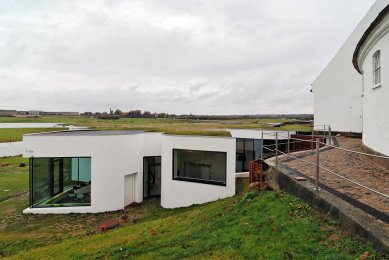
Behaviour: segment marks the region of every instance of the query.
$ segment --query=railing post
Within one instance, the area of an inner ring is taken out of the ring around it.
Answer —
[[[261,136],[261,147],[260,151],[261,155],[261,158],[262,162],[264,158],[263,154],[264,148],[264,140],[263,142],[264,134],[262,129]]]
[[[287,146],[287,154],[289,154],[290,150],[290,131],[288,131],[288,135]]]
[[[326,125],[324,125],[323,130],[323,137],[325,141],[326,138]]]
[[[310,144],[312,152],[315,148],[314,147],[314,136],[312,133],[311,137],[311,141]]]
[[[275,135],[275,152],[276,166],[278,166],[278,132],[276,132]]]
[[[329,125],[328,129],[329,135],[329,145],[332,145],[332,137],[331,132],[331,128]]]
[[[319,150],[320,146],[319,139],[318,137],[316,140],[316,176],[315,191],[319,191],[319,173],[320,169],[319,164]]]

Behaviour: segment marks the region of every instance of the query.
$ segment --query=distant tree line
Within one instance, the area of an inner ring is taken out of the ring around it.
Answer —
[[[81,113],[81,116],[101,118],[102,119],[107,119],[130,118],[167,118],[175,119],[198,120],[219,120],[242,119],[269,118],[279,119],[280,118],[292,119],[303,120],[313,120],[313,114],[266,114],[244,115],[202,115],[184,114],[180,115],[164,113],[159,113],[147,111],[136,110],[132,110],[125,112],[119,109],[113,110],[111,108],[109,112],[97,112],[95,113],[91,112],[87,112]]]

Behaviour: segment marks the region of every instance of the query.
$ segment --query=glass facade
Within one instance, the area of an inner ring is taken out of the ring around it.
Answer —
[[[249,161],[257,159],[260,157],[260,150],[261,140],[255,139],[249,139],[237,138],[236,141],[236,172],[245,172],[249,171]]]
[[[178,180],[203,183],[226,186],[226,176],[227,152],[200,151],[196,150],[191,150],[173,149],[173,180]]]
[[[91,201],[91,157],[60,158],[30,158],[30,207],[49,207],[82,206],[89,206]]]

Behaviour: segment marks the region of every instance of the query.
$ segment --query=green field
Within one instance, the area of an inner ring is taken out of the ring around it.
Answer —
[[[297,130],[308,131],[312,129],[309,125],[294,124],[293,120],[283,119],[250,119],[228,120],[196,120],[174,119],[133,118],[123,118],[116,120],[107,120],[94,118],[78,117],[53,117],[31,118],[4,117],[0,119],[0,123],[12,123],[10,122],[21,123],[25,122],[34,123],[62,123],[80,126],[85,126],[96,129],[107,130],[142,130],[158,132],[165,132],[170,134],[193,135],[230,136],[229,132],[224,130],[229,128],[240,129],[268,129],[291,130]],[[269,123],[280,123],[285,121],[289,124],[275,128],[266,124]]]
[[[67,130],[67,128],[66,128],[1,128],[0,131],[0,143],[22,141],[22,138],[24,134],[52,131]]]
[[[28,179],[27,168],[18,168],[19,163],[26,161],[20,157],[1,158],[1,162],[8,162],[12,165],[1,168],[0,179],[0,189],[14,189],[15,195],[0,199],[0,256],[8,256],[18,259],[65,259],[106,258],[171,259],[188,258],[192,259],[207,258],[223,259],[227,258],[278,259],[305,259],[309,258],[336,259],[356,259],[367,250],[373,258],[377,253],[368,245],[361,244],[348,235],[342,234],[337,224],[321,216],[300,200],[281,192],[271,191],[261,193],[247,192],[247,181],[238,185],[243,191],[233,197],[206,204],[177,209],[161,209],[157,199],[147,200],[139,206],[120,211],[96,214],[34,215],[22,214],[22,210],[28,206]],[[132,220],[111,231],[104,232],[98,231],[97,227],[101,221],[108,219],[118,219],[123,215],[128,215]]]

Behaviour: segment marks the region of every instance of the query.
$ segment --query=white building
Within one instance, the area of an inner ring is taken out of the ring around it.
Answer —
[[[312,84],[312,91],[314,95],[314,117],[316,130],[322,130],[324,125],[330,125],[333,131],[346,132],[352,132],[361,133],[363,124],[362,101],[362,77],[353,67],[351,61],[355,47],[365,31],[383,8],[389,3],[389,0],[377,0],[327,66]]]
[[[168,208],[183,207],[208,202],[235,195],[235,184],[236,172],[243,172],[247,170],[249,161],[260,158],[260,144],[274,145],[275,132],[255,130],[230,130],[232,137],[188,136],[181,136],[139,131],[63,131],[23,135],[23,143],[25,147],[24,157],[30,158],[30,207],[24,210],[25,213],[92,213],[119,210],[134,202],[142,202],[144,198],[161,197],[161,207]],[[284,146],[289,132],[277,131]],[[278,148],[283,149],[282,143]]]
[[[381,154],[389,155],[389,62],[389,4],[387,1],[387,5],[379,14],[366,30],[358,43],[353,56],[353,63],[356,70],[362,74],[363,81],[361,85],[363,90],[363,143],[369,148]]]
[[[179,136],[156,133],[149,133],[138,131],[65,131],[25,135],[23,140],[25,147],[24,157],[30,157],[30,207],[24,210],[25,213],[72,213],[101,212],[119,210],[133,202],[142,202],[143,198],[161,196],[161,206],[167,208],[182,207],[211,201],[235,195],[235,168],[236,142],[235,138],[227,137]]]

